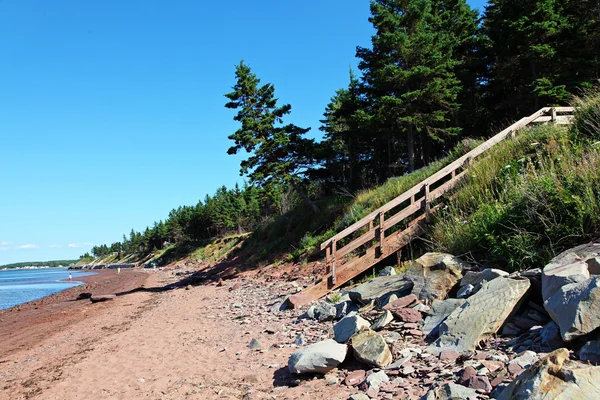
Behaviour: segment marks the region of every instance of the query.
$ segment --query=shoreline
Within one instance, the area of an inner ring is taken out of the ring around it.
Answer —
[[[3,339],[0,343],[0,354],[7,356],[24,348],[29,348],[53,335],[86,318],[91,304],[89,300],[77,300],[78,296],[82,293],[105,294],[113,294],[124,293],[143,286],[149,277],[149,273],[137,271],[128,271],[118,276],[116,271],[108,270],[100,270],[93,274],[74,278],[73,280],[81,283],[44,297],[14,306],[10,308],[0,310],[0,335]],[[100,312],[110,306],[110,302],[93,306],[92,310]]]

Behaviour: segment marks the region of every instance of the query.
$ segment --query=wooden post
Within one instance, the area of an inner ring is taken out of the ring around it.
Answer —
[[[430,184],[426,183],[424,185],[424,193],[425,209],[426,221],[429,221],[430,215],[430,209],[429,190],[429,185]]]
[[[334,286],[336,282],[336,250],[337,244],[335,238],[332,242],[332,254],[331,275],[331,286]]]
[[[327,274],[331,272],[331,253],[332,245],[331,243],[327,246],[326,251],[326,272]]]
[[[558,120],[557,119],[556,108],[552,107],[551,110],[551,122],[554,123]]]
[[[384,217],[385,212],[380,212],[379,217],[379,233],[380,245],[379,243],[380,251],[380,255],[384,255],[385,243],[385,237],[384,222],[385,224]]]
[[[456,176],[456,169],[454,169],[453,171],[452,169],[451,178],[453,180],[454,180]]]

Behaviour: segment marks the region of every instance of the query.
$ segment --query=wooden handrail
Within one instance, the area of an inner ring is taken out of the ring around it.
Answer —
[[[405,220],[421,210],[425,210],[426,214],[430,203],[454,187],[466,174],[466,167],[472,160],[508,137],[514,136],[518,130],[532,123],[544,123],[551,122],[561,124],[571,123],[572,115],[557,115],[561,114],[570,114],[574,112],[574,107],[544,107],[530,116],[521,119],[421,182],[351,225],[321,244],[320,250],[327,249],[327,263],[333,275],[335,282],[335,268],[337,257],[342,257],[373,240],[378,239],[380,252],[384,254],[385,238],[385,231]],[[336,244],[341,240],[369,225],[368,231],[338,250]],[[410,199],[410,204],[386,220],[385,213]],[[451,179],[434,189],[430,188],[448,177],[449,174]],[[374,222],[379,218],[379,226],[374,227]],[[418,199],[414,197],[423,192],[423,197]],[[465,169],[459,173],[460,168]]]

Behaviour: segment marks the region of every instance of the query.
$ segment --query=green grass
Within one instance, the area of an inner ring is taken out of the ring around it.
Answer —
[[[436,215],[429,232],[430,248],[437,251],[445,251],[457,255],[466,255],[478,262],[512,271],[544,266],[553,256],[566,249],[597,237],[600,224],[600,121],[600,96],[591,94],[587,98],[576,100],[579,107],[574,125],[570,128],[548,125],[521,132],[515,139],[503,142],[474,164],[450,205]]]
[[[474,140],[463,140],[447,156],[413,173],[390,179],[382,185],[371,189],[362,191],[354,195],[345,195],[331,196],[320,199],[316,203],[320,210],[317,215],[313,214],[301,203],[294,209],[275,220],[266,221],[260,228],[255,231],[245,243],[241,251],[245,251],[251,254],[249,261],[257,263],[272,262],[283,259],[290,261],[301,261],[304,265],[311,255],[318,254],[320,244],[348,226],[361,219],[373,211],[406,191],[477,146],[481,142]]]

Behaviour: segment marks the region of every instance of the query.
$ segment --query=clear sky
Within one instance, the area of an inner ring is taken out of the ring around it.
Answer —
[[[239,181],[239,157],[227,155],[228,135],[237,130],[233,111],[225,109],[224,95],[234,83],[234,65],[243,59],[264,82],[274,83],[279,101],[292,104],[291,123],[312,128],[311,135],[319,137],[319,120],[334,90],[347,85],[349,65],[356,66],[355,47],[370,44],[369,4],[367,0],[242,1],[160,0],[51,0],[0,0],[0,265],[10,262],[76,258],[96,244],[116,242],[132,229],[140,230],[165,217],[174,206],[195,204],[223,184],[230,187]],[[481,8],[484,0],[472,0],[469,4]]]

